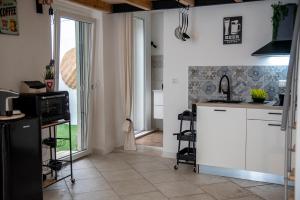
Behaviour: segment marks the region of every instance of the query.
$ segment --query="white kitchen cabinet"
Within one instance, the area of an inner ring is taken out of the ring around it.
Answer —
[[[154,103],[153,110],[153,115],[154,119],[163,119],[164,106],[163,99],[163,91],[161,90],[153,90],[153,95],[154,93],[153,99],[154,97],[153,105]]]
[[[247,109],[247,119],[250,120],[257,120],[274,121],[281,121],[282,117],[282,110],[276,110],[258,109]]]
[[[228,168],[239,169],[245,169],[246,154],[245,150],[246,144],[246,108],[213,107],[206,107],[198,106],[197,111],[197,164],[204,165]]]
[[[163,119],[163,116],[164,106],[154,106],[154,111],[153,116],[154,114],[154,119]]]
[[[284,156],[285,140],[285,133],[281,129],[279,121],[252,120],[247,120],[247,134],[246,157],[246,170],[273,174],[283,176],[284,170],[284,162],[285,154]]]

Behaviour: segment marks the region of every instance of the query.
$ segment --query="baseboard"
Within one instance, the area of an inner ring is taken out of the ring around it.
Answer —
[[[149,131],[144,131],[140,133],[136,134],[135,135],[135,139],[138,139],[145,136],[150,134],[156,132],[156,130],[151,130]]]

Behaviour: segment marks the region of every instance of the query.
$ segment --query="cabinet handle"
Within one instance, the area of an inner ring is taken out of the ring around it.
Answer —
[[[268,126],[275,126],[280,127],[282,125],[280,124],[268,124]]]
[[[274,115],[282,115],[282,113],[278,113],[270,112],[267,114]]]
[[[226,112],[227,110],[216,109],[213,111],[220,112]]]

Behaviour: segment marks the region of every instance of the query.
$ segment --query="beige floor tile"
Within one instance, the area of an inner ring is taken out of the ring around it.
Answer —
[[[85,169],[74,169],[73,171],[73,175],[76,180],[85,179],[90,179],[101,178],[101,174],[98,172],[96,168],[87,168]],[[69,170],[65,170],[64,172],[65,174],[69,174],[70,172]]]
[[[111,182],[110,184],[116,192],[117,194],[126,196],[127,195],[138,194],[142,193],[151,192],[156,190],[153,186],[153,185],[148,182],[144,179],[139,179],[137,180],[131,180],[125,181]]]
[[[249,188],[250,191],[266,200],[283,200],[284,198],[284,190],[283,186],[277,185],[265,185],[263,186],[258,186],[251,188]]]
[[[43,194],[43,200],[72,200],[72,198],[67,189],[62,189],[58,190],[52,190],[44,191]]]
[[[104,158],[110,159],[121,160],[125,160],[128,156],[128,154],[124,153],[111,153],[104,156]]]
[[[219,183],[208,185],[203,186],[200,188],[214,197],[219,200],[223,200],[230,199],[245,197],[251,195],[251,193],[247,190],[244,189],[233,183],[229,182],[225,182],[223,183]]]
[[[116,193],[114,191],[110,190],[105,190],[101,191],[98,191],[86,193],[77,194],[73,195],[73,199],[76,200],[120,200],[120,199]]]
[[[64,180],[61,181],[56,183],[44,189],[44,191],[50,190],[54,190],[67,189],[67,186]]]
[[[257,196],[253,195],[250,196],[246,197],[245,197],[234,199],[229,199],[232,200],[263,200],[263,199]]]
[[[129,155],[131,156],[127,156],[126,160],[124,160],[130,164],[134,164],[146,162],[159,162],[159,157],[155,156],[139,155]]]
[[[100,172],[105,171],[117,171],[122,170],[131,169],[130,165],[128,164],[124,161],[120,160],[116,160],[106,159],[107,160],[98,161],[94,163],[95,166]]]
[[[180,181],[184,180],[184,177],[180,174],[173,170],[169,169],[167,170],[161,170],[150,172],[146,172],[141,174],[146,178],[146,179],[152,183],[173,182],[171,181]]]
[[[183,196],[199,194],[203,193],[203,190],[202,190],[197,186],[186,181],[179,181],[175,182],[167,182],[156,184],[154,184],[157,189],[161,191],[164,195],[170,198],[179,196]]]
[[[121,199],[126,200],[168,200],[164,195],[159,192],[150,192],[148,193],[139,194],[133,195],[125,196]]]
[[[190,173],[185,175],[184,176],[185,180],[198,185],[200,186],[212,184],[226,182],[228,181],[228,179],[224,177],[211,175],[207,174],[200,174]]]
[[[106,180],[110,182],[119,181],[133,180],[138,179],[143,179],[143,177],[134,170],[132,169],[128,169],[130,170],[111,171],[106,171],[102,172],[102,174]]]
[[[198,194],[200,195],[194,195],[190,196],[178,197],[172,198],[169,200],[215,200],[214,198],[206,194]]]
[[[253,181],[240,179],[236,179],[232,178],[229,180],[231,181],[238,185],[242,187],[251,187],[263,185],[265,185],[268,183]]]
[[[176,171],[178,173],[184,174],[188,174],[195,175],[194,168],[193,170],[194,166],[190,165],[188,165],[180,164],[178,167],[178,169],[174,171]],[[171,163],[168,165],[170,169],[173,169],[174,170],[174,166],[176,163],[176,162],[175,160],[173,164]]]
[[[75,184],[73,184],[69,181],[67,181],[67,184],[69,189],[72,194],[85,193],[96,191],[112,189],[110,187],[104,179],[105,178],[98,178],[96,179],[87,179],[77,180]]]
[[[94,167],[91,161],[87,158],[83,159],[82,159],[74,162],[73,165],[73,169],[81,169],[92,168]]]
[[[160,170],[164,170],[169,169],[166,165],[160,162],[156,162],[157,161],[153,162],[146,162],[134,164],[132,166],[134,169],[141,173],[146,172],[148,172]]]

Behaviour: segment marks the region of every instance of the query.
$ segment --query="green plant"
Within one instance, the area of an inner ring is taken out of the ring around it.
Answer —
[[[48,65],[47,64],[46,69],[44,76],[45,81],[46,80],[50,80],[54,79],[54,66],[50,65]]]
[[[252,99],[263,99],[265,100],[268,96],[267,92],[265,90],[261,89],[251,89],[250,94],[251,92]]]
[[[286,5],[282,5],[281,2],[276,3],[278,4],[272,4],[273,12],[272,20],[273,30],[273,35],[272,37],[274,41],[277,38],[279,25],[282,20],[288,15],[288,7]]]

